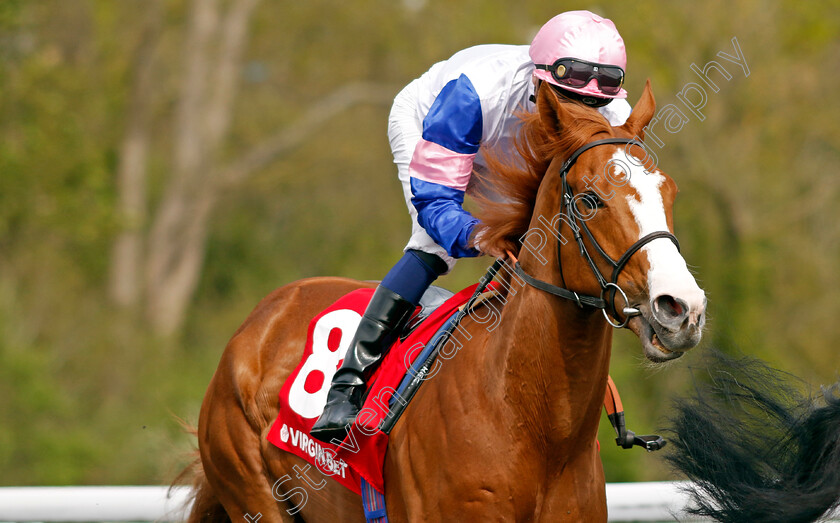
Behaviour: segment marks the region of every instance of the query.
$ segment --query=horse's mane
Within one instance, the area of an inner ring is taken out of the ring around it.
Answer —
[[[548,130],[543,124],[539,111],[518,113],[523,122],[515,141],[516,156],[497,149],[485,152],[487,171],[475,174],[482,180],[479,186],[485,189],[473,196],[479,207],[476,217],[481,221],[476,229],[482,251],[503,254],[506,250],[518,255],[521,239],[528,230],[534,209],[538,190],[550,163],[558,156],[566,158],[575,150],[590,141],[598,133],[608,133],[611,137],[616,133],[604,117],[594,109],[572,102],[560,102],[574,119],[575,125],[558,133]]]

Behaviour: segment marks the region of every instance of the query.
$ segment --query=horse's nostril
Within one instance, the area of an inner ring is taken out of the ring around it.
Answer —
[[[670,320],[680,319],[686,316],[688,312],[688,306],[684,301],[669,295],[661,295],[654,300],[654,311],[656,315],[663,319],[672,319]]]

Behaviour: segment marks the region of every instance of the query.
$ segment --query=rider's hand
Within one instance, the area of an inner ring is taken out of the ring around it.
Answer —
[[[491,246],[484,244],[483,245],[481,241],[486,229],[482,229],[475,234],[473,238],[473,247],[477,250],[482,254],[492,256],[496,258],[505,258],[505,253],[499,251]]]

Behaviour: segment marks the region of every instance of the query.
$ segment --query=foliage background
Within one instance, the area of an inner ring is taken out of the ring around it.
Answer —
[[[218,192],[212,210],[202,219],[206,234],[182,316],[167,328],[149,310],[150,294],[117,300],[111,287],[114,243],[127,231],[138,233],[147,252],[158,246],[150,234],[177,173],[175,158],[184,131],[177,119],[184,96],[189,27],[199,0],[3,0],[0,4],[0,468],[4,485],[122,484],[169,483],[192,445],[174,417],[195,421],[202,395],[228,338],[260,298],[276,287],[306,276],[337,275],[378,280],[399,255],[409,226],[385,135],[389,101],[403,85],[460,48],[479,43],[527,43],[541,24],[562,10],[588,8],[615,20],[628,48],[628,89],[632,103],[649,77],[660,107],[673,102],[685,83],[698,81],[689,65],[703,66],[737,38],[751,71],[747,78],[734,63],[722,62],[734,77],[708,96],[704,122],[693,117],[679,133],[664,133],[658,164],[680,184],[675,220],[683,251],[709,296],[711,318],[705,344],[756,355],[815,384],[836,380],[840,364],[840,301],[835,297],[840,285],[840,178],[840,106],[832,88],[840,81],[840,7],[833,1],[602,2],[392,0],[257,2],[247,21],[247,39],[233,70],[236,92],[229,105],[230,121],[219,141],[201,151],[204,164],[185,189],[199,194],[220,166],[232,165],[277,132],[288,140],[273,156]],[[616,338],[611,372],[623,394],[630,428],[645,434],[664,424],[670,398],[691,386],[689,367],[698,363],[702,348],[658,372],[644,366],[636,339],[622,332]],[[147,135],[140,214],[126,216],[119,178],[126,136],[139,113]],[[605,419],[601,439],[608,482],[673,478],[657,456],[613,449]],[[343,87],[360,83],[384,94],[338,108],[309,130],[305,118]],[[467,260],[439,283],[455,291],[476,280],[490,260]],[[214,2],[221,21],[230,16],[236,2]],[[149,58],[146,83],[140,82],[144,57]],[[137,94],[144,105],[132,116]]]

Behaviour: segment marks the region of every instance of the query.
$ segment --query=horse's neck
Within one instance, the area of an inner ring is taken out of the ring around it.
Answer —
[[[530,415],[544,418],[532,420],[552,443],[577,437],[582,432],[596,432],[608,374],[612,331],[598,309],[578,307],[576,303],[547,293],[527,285],[522,284],[508,300],[500,327],[504,346],[498,348],[504,361],[497,362],[510,397],[524,396],[518,404],[525,410],[531,409]],[[555,215],[561,207],[562,179],[558,176],[543,181],[530,225],[529,234],[533,231],[547,239],[539,249],[524,248],[518,253],[522,267],[537,279],[564,286],[577,284],[564,280],[558,269],[559,244],[553,241],[557,224],[541,218]],[[539,409],[532,409],[529,405],[537,405]]]
[[[488,367],[490,383],[496,383],[500,394],[519,423],[529,427],[535,439],[543,441],[547,448],[564,454],[581,442],[591,444],[596,435],[609,367],[612,332],[597,309],[582,309],[572,302],[551,295],[526,285],[509,298],[495,339],[496,347],[490,352],[497,361]]]

